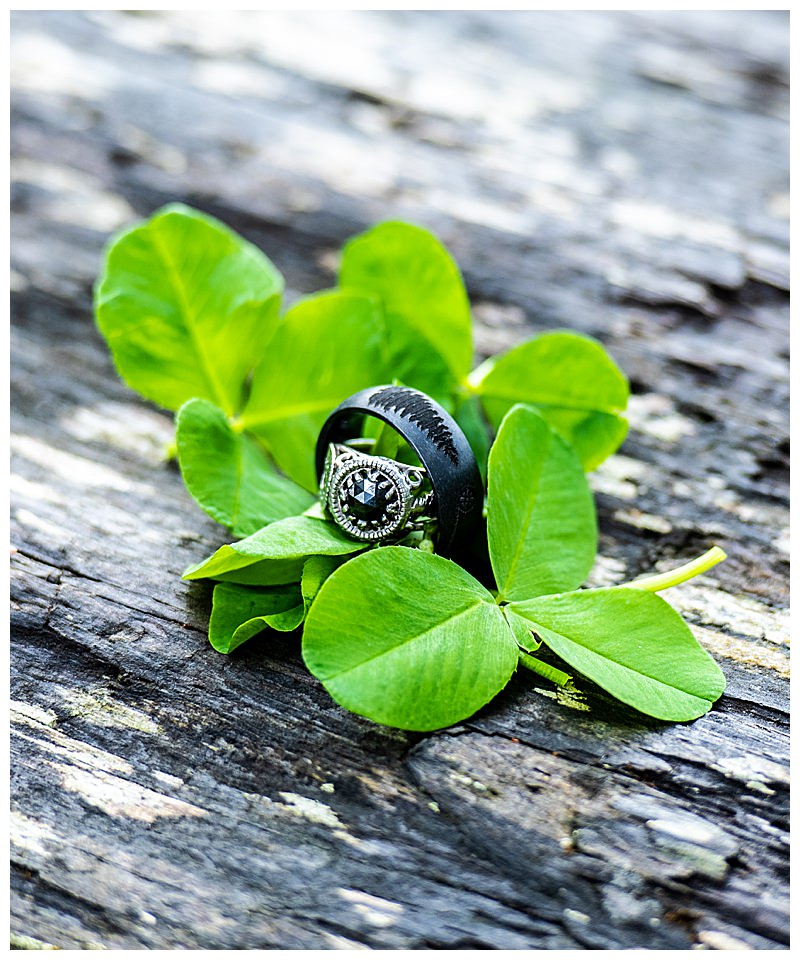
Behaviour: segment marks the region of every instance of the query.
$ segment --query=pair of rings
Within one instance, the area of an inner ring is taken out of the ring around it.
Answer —
[[[483,486],[475,456],[463,432],[448,412],[424,393],[408,387],[384,386],[363,390],[348,398],[331,413],[320,431],[316,451],[316,465],[320,483],[320,500],[334,522],[349,536],[365,543],[394,542],[422,528],[435,529],[435,551],[448,557],[470,546],[482,516]],[[419,458],[420,468],[362,451],[366,442],[361,437],[364,416],[371,416],[389,425],[404,439]]]

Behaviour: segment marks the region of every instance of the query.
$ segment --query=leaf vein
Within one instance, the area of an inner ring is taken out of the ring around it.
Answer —
[[[547,447],[540,461],[540,468],[535,482],[532,486],[526,504],[526,514],[520,536],[517,541],[516,547],[503,584],[503,597],[507,596],[509,586],[512,582],[523,551],[533,517],[534,506],[540,492],[544,470],[544,463],[551,446],[551,442],[548,435]]]
[[[290,406],[284,406],[256,416],[249,416],[245,413],[242,419],[243,424],[250,429],[272,423],[290,419],[304,414],[330,410],[338,404],[341,399],[338,395],[334,398],[326,398],[311,402],[301,403]]]
[[[149,234],[158,254],[167,266],[166,274],[177,298],[186,329],[207,381],[211,387],[218,405],[229,413],[229,404],[215,373],[203,348],[194,321],[194,314],[190,306],[185,286],[176,262],[172,257],[168,247],[163,241],[158,231],[150,229]]]
[[[393,652],[406,644],[414,642],[427,636],[448,622],[454,622],[482,604],[488,604],[487,600],[479,599],[454,615],[447,616],[431,626],[423,632],[410,637],[403,638],[399,642],[388,648],[384,648],[372,656],[367,658],[352,666],[324,678],[326,682],[333,680],[352,672],[381,657]]]

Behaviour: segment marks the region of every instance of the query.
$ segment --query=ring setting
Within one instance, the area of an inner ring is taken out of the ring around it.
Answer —
[[[331,443],[327,451],[321,485],[321,500],[338,526],[351,537],[367,543],[381,541],[422,528],[422,517],[431,511],[433,493],[425,490],[427,473],[423,468],[406,465],[384,457],[369,455],[343,444]]]

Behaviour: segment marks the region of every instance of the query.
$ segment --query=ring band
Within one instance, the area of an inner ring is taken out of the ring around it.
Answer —
[[[316,463],[318,477],[324,482],[326,461],[331,445],[344,445],[362,435],[363,416],[367,415],[387,423],[404,439],[419,457],[432,490],[437,522],[436,552],[448,557],[468,547],[479,526],[483,503],[483,486],[476,460],[466,437],[450,414],[424,393],[411,388],[399,386],[381,386],[363,390],[346,399],[329,416],[323,426],[317,442]],[[409,467],[384,458],[374,458],[404,469]],[[362,499],[371,497],[372,493],[365,493],[362,486],[358,491]]]

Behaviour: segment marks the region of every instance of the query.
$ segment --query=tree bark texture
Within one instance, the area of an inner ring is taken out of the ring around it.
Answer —
[[[13,350],[12,387],[13,943],[68,948],[785,948],[788,943],[788,567],[787,16],[780,12],[513,12],[231,13],[30,11],[13,19]],[[669,596],[728,676],[728,691],[708,715],[691,724],[659,724],[627,709],[585,682],[576,696],[526,673],[468,723],[416,736],[378,726],[341,710],[302,665],[297,637],[262,636],[225,658],[206,643],[209,586],[180,582],[180,572],[227,540],[225,531],[199,512],[163,453],[172,436],[171,417],[143,402],[120,382],[92,319],[91,290],[108,234],[174,199],[217,215],[264,249],[288,278],[289,299],[333,284],[336,250],[351,235],[382,219],[408,218],[436,231],[460,261],[474,306],[478,359],[546,329],[570,328],[599,337],[632,380],[631,431],[621,450],[591,476],[599,510],[600,554],[590,584],[611,584],[683,562],[718,542],[730,559]]]

